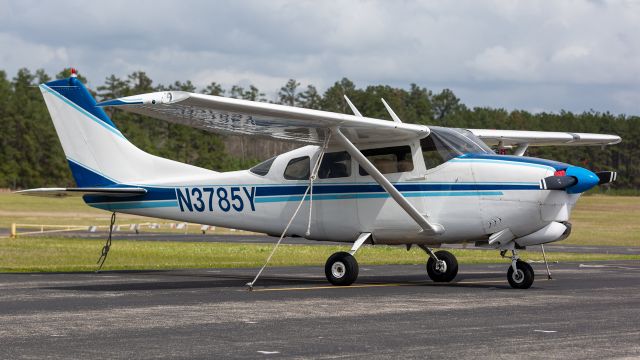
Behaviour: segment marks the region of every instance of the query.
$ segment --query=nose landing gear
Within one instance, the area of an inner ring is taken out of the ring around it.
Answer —
[[[507,272],[507,279],[509,283],[513,288],[520,289],[526,289],[530,288],[534,281],[534,271],[532,267],[527,263],[519,259],[516,250],[512,250],[512,255],[511,257],[512,263]]]

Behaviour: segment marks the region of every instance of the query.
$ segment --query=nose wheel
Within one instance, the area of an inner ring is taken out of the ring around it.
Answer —
[[[512,265],[508,268],[507,275],[507,279],[511,287],[518,289],[526,289],[530,288],[534,281],[534,271],[532,267],[526,262],[520,260],[515,250],[512,250]]]

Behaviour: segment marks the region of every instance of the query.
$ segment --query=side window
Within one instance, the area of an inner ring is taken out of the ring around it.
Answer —
[[[260,163],[251,168],[250,171],[251,172],[258,175],[263,176],[267,175],[276,157],[273,157]]]
[[[323,179],[330,178],[336,178],[347,177],[351,176],[351,159],[349,153],[342,151],[344,152],[325,153],[320,166],[318,173],[319,178]]]
[[[308,180],[310,175],[310,158],[307,156],[291,159],[284,170],[284,178],[288,180]]]
[[[410,146],[400,146],[396,147],[392,147],[364,150],[362,152],[382,174],[405,172],[412,171],[414,167],[412,159],[411,149]],[[364,169],[360,166],[359,170],[359,174],[363,176],[368,175]]]

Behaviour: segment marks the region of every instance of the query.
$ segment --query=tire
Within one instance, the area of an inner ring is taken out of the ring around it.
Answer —
[[[518,269],[518,273],[514,272],[513,267],[509,266],[507,273],[507,278],[509,283],[513,288],[520,289],[526,289],[530,288],[534,281],[534,271],[532,267],[527,263],[523,261],[519,260],[516,263],[516,268]]]
[[[439,260],[444,261],[444,265],[445,269],[442,269],[437,266],[437,262],[433,258],[429,257],[428,261],[426,266],[429,277],[435,282],[449,282],[453,280],[456,276],[458,271],[458,264],[457,260],[454,255],[447,251],[436,251],[435,254]]]
[[[329,257],[325,265],[325,274],[328,281],[332,284],[338,286],[347,286],[356,281],[359,271],[359,267],[356,259],[350,254],[346,252],[337,252]]]

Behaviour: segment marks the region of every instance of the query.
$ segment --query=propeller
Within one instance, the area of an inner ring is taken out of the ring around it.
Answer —
[[[617,173],[612,171],[606,171],[595,173],[585,169],[577,167],[570,167],[563,170],[557,170],[553,175],[540,180],[540,189],[545,190],[565,190],[569,193],[580,193],[585,191],[594,186],[614,182],[617,177]]]

